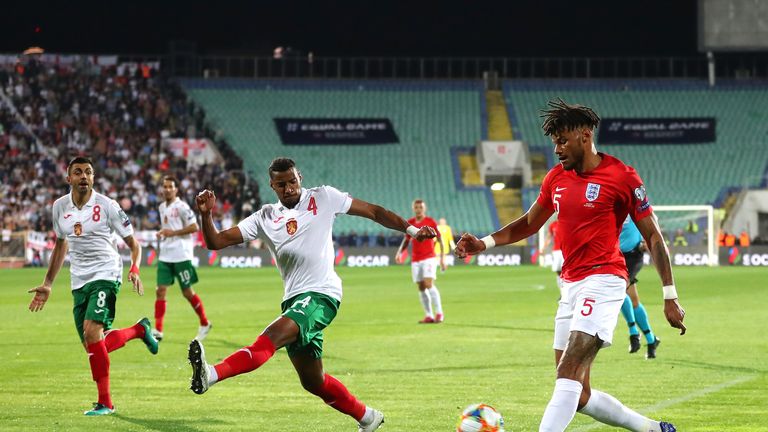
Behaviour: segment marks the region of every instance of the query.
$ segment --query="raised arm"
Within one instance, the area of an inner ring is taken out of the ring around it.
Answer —
[[[546,222],[554,212],[541,206],[536,201],[527,212],[517,219],[513,221],[491,235],[479,240],[474,234],[463,234],[456,247],[455,252],[458,258],[463,258],[468,255],[474,255],[494,246],[499,246],[514,243],[535,234]]]
[[[635,222],[644,239],[654,264],[663,284],[664,298],[664,312],[667,319],[672,327],[680,329],[682,336],[686,331],[686,327],[683,323],[685,312],[678,302],[678,297],[674,283],[669,252],[656,218],[655,213],[651,215]]]
[[[405,233],[409,234],[417,240],[422,240],[428,238],[434,238],[437,234],[433,228],[425,226],[420,229],[410,226],[406,220],[397,214],[378,205],[361,200],[352,198],[352,203],[347,214],[357,216],[364,217],[374,221],[385,227]]]
[[[239,228],[235,226],[224,231],[218,231],[214,225],[212,217],[212,210],[215,206],[215,202],[216,198],[214,192],[209,190],[204,190],[196,196],[196,202],[201,214],[203,235],[205,240],[206,246],[211,250],[219,250],[237,244],[243,243],[244,239]]]
[[[63,264],[68,248],[67,239],[57,238],[50,260],[48,269],[42,285],[32,289],[28,290],[28,293],[36,293],[29,306],[29,311],[36,312],[42,310],[50,295],[53,283]]]

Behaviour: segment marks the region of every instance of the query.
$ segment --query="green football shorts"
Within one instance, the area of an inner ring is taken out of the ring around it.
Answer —
[[[117,281],[101,280],[97,280],[88,283],[78,289],[72,291],[74,303],[73,310],[73,314],[76,327],[79,336],[82,342],[84,342],[84,320],[90,320],[102,323],[105,331],[110,330],[115,317],[116,307],[116,297],[120,289],[121,283]]]
[[[314,292],[306,292],[297,295],[281,303],[282,315],[292,319],[299,326],[299,332],[296,341],[286,346],[286,350],[291,357],[300,354],[308,354],[317,359],[322,358],[323,346],[323,330],[331,323],[337,314],[340,302],[333,298],[326,295]]]
[[[157,280],[158,285],[168,286],[174,284],[174,277],[178,279],[181,289],[185,289],[189,288],[194,284],[198,282],[198,277],[195,269],[190,260],[174,263],[158,261]]]

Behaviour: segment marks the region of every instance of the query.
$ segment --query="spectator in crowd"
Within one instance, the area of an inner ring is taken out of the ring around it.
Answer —
[[[64,66],[44,64],[32,61],[15,68],[0,68],[0,86],[11,103],[0,102],[0,197],[0,227],[15,231],[28,230],[46,231],[51,224],[50,210],[54,198],[67,193],[62,181],[66,164],[73,156],[85,153],[93,155],[95,167],[99,175],[95,189],[116,200],[130,216],[138,230],[156,230],[160,223],[157,211],[159,179],[164,175],[174,175],[181,180],[180,194],[185,201],[192,202],[197,191],[215,184],[222,190],[219,215],[226,216],[224,224],[231,224],[259,207],[258,186],[242,172],[242,159],[206,125],[204,111],[190,100],[179,85],[165,78],[146,65],[119,65],[107,68],[80,65]],[[223,163],[192,166],[184,157],[176,155],[162,145],[165,138],[207,138],[213,141],[222,156]]]

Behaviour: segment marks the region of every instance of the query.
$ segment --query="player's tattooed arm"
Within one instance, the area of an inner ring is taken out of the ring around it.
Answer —
[[[243,243],[244,239],[239,227],[235,226],[223,231],[218,231],[213,222],[212,214],[212,210],[215,206],[216,198],[214,192],[209,190],[204,190],[196,196],[196,203],[201,214],[202,230],[205,242],[208,249],[213,250],[219,250],[234,245]]]
[[[33,312],[42,310],[51,292],[51,288],[54,281],[63,264],[68,248],[68,244],[66,239],[57,239],[51,256],[49,266],[43,284],[35,288],[28,290],[28,293],[36,293],[29,306],[29,310]]]
[[[643,237],[648,248],[655,266],[665,287],[674,287],[671,289],[675,292],[669,251],[654,213],[652,215],[635,222]],[[665,298],[664,303],[664,311],[666,319],[672,327],[680,329],[682,336],[686,331],[686,327],[683,323],[685,311],[679,303],[678,298]]]
[[[353,198],[352,203],[347,214],[357,216],[364,217],[374,221],[385,227],[405,233],[409,225],[405,219],[393,212],[378,205],[361,200]],[[416,240],[422,240],[428,238],[434,238],[436,234],[435,230],[430,227],[426,226],[421,228],[416,236]]]

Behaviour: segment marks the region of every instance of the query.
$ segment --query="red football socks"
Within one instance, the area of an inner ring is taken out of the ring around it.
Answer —
[[[166,300],[156,300],[155,305],[155,328],[162,333],[163,327],[164,316],[166,312]]]
[[[232,354],[220,363],[214,366],[218,377],[218,382],[230,377],[249,372],[256,369],[266,362],[275,352],[275,348],[271,340],[266,335],[260,335],[252,345],[241,349]]]
[[[329,374],[325,374],[325,379],[322,387],[311,392],[323,399],[324,402],[339,411],[352,417],[359,422],[362,419],[366,409],[365,405],[355,398],[341,382]]]
[[[209,323],[205,314],[205,311],[201,300],[196,293],[189,301],[191,305],[197,314],[199,318],[201,326],[205,326],[209,324]]]
[[[144,327],[138,323],[130,327],[122,329],[117,329],[109,331],[105,336],[104,341],[107,352],[111,352],[124,346],[127,341],[137,338],[144,338]]]
[[[98,403],[110,408],[110,410],[113,406],[110,394],[109,369],[110,364],[105,341],[101,341],[87,345],[87,349],[93,380],[96,382],[98,391]]]

